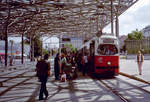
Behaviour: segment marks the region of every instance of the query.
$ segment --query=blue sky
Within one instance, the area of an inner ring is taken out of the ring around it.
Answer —
[[[138,2],[131,7],[119,17],[119,34],[122,35],[126,35],[136,29],[140,30],[144,28],[146,26],[150,25],[150,0],[139,0]],[[104,29],[104,32],[109,32],[109,33],[111,32],[110,27],[110,25],[108,26]]]

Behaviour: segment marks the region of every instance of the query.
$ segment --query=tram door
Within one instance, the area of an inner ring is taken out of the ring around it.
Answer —
[[[94,59],[95,53],[95,41],[92,41],[90,44],[90,66],[91,72],[94,72],[94,61],[95,57]]]

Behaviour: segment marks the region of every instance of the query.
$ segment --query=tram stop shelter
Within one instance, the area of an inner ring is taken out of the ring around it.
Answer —
[[[24,46],[24,37],[30,37],[30,42],[32,54],[31,54],[33,58],[33,46],[34,44],[33,39],[37,36],[43,37],[44,36],[51,36],[55,35],[60,37],[60,36],[64,34],[72,36],[82,37],[85,39],[89,39],[96,36],[96,35],[99,36],[103,30],[103,28],[107,26],[109,24],[111,24],[111,33],[117,36],[119,35],[119,22],[118,17],[130,7],[138,1],[139,0],[0,0],[0,38],[1,40],[5,40],[5,65],[7,66],[8,41],[8,37],[13,36],[21,36],[22,38],[22,63],[24,62],[23,58]]]

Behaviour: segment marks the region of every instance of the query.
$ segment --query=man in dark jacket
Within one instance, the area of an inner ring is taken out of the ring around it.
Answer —
[[[59,53],[58,53],[55,58],[54,61],[54,68],[55,76],[55,80],[59,80],[60,68],[60,58]]]
[[[39,100],[43,100],[44,98],[43,99],[43,94],[45,94],[45,98],[46,100],[48,96],[48,92],[46,86],[47,81],[48,77],[49,75],[50,77],[50,62],[48,62],[49,55],[47,53],[45,56],[44,54],[44,59],[39,61],[38,62],[36,66],[37,74],[38,77],[41,83],[40,93],[39,96]]]

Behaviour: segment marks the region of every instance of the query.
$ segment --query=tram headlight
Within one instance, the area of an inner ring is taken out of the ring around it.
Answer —
[[[109,65],[110,67],[111,63],[110,60],[109,62],[108,60],[107,65]]]

